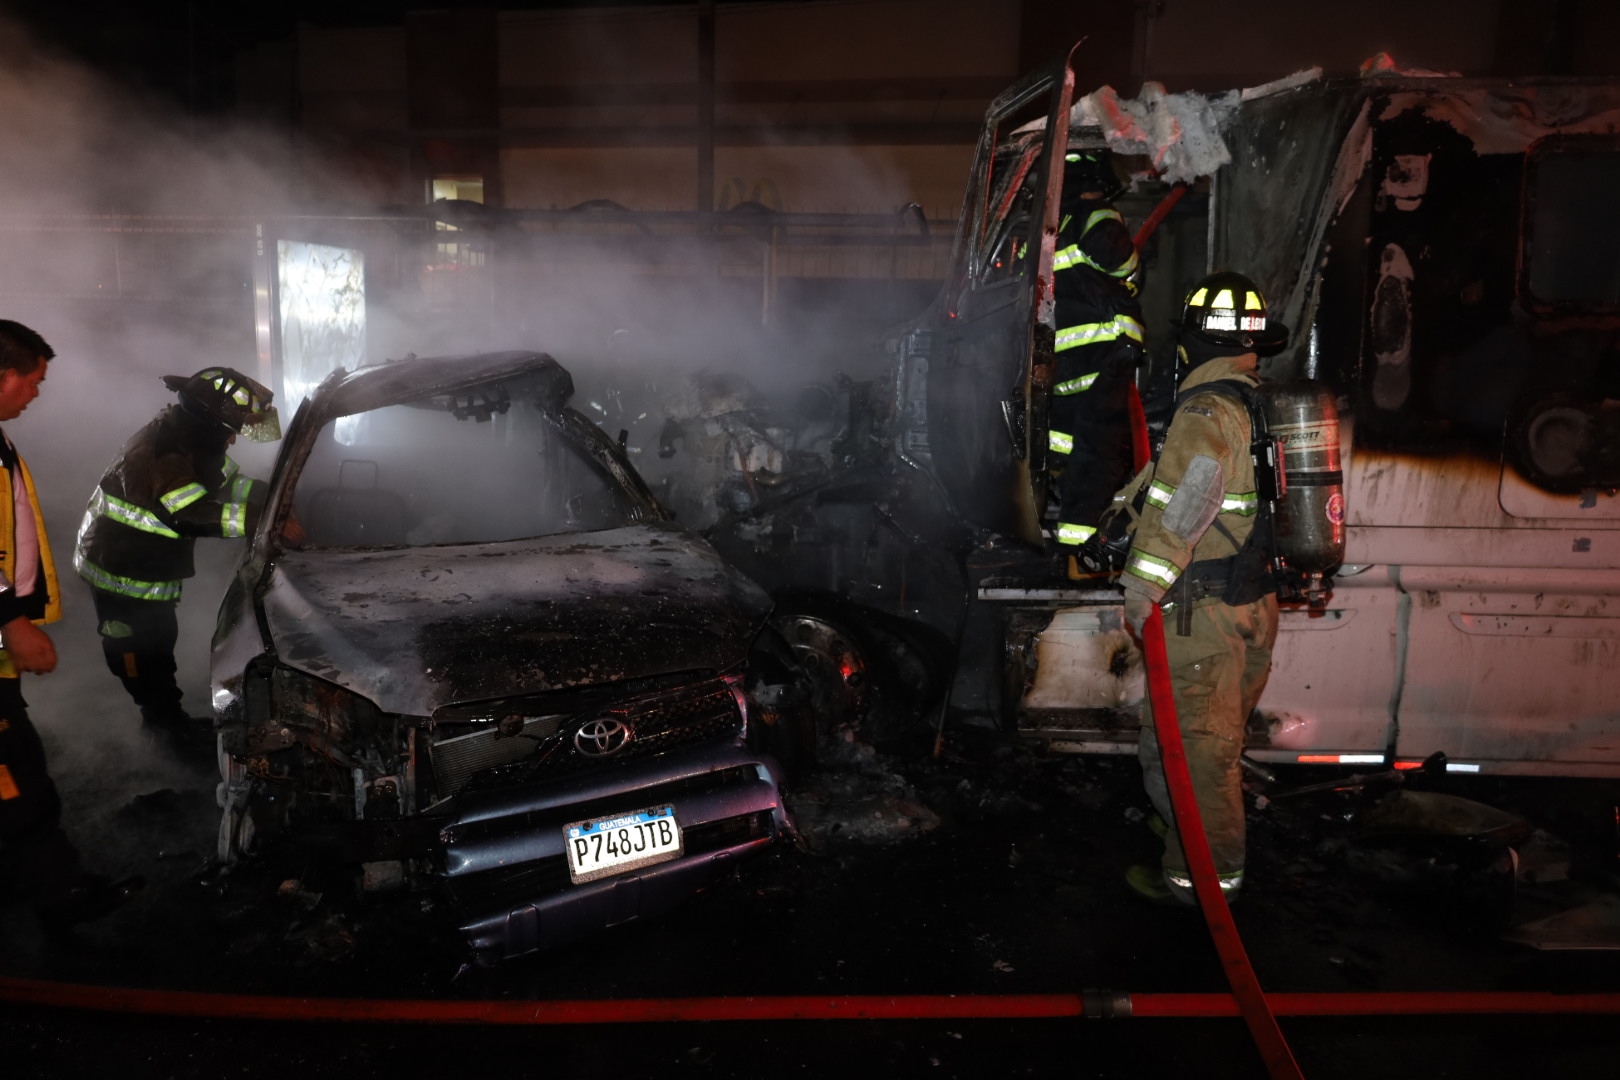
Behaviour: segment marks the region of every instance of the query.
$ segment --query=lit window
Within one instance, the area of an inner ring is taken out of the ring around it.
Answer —
[[[484,204],[484,181],[482,176],[439,176],[430,181],[431,201],[452,200]],[[438,243],[437,248],[439,255],[458,260],[471,256],[474,261],[481,261],[481,257],[462,250],[463,245],[455,243]],[[439,221],[436,225],[438,231],[449,232],[458,231],[456,227]]]
[[[434,178],[431,182],[431,200],[448,199],[480,203],[484,203],[484,179],[480,176],[446,176]]]

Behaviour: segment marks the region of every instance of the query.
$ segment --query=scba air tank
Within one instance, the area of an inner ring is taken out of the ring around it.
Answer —
[[[1309,380],[1262,386],[1262,394],[1269,435],[1281,446],[1284,486],[1274,512],[1275,554],[1286,568],[1313,581],[1305,590],[1314,595],[1322,590],[1322,577],[1341,565],[1345,549],[1345,498],[1340,456],[1338,413],[1335,396],[1324,384]]]

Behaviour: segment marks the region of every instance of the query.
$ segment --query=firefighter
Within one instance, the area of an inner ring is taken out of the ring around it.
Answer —
[[[1257,357],[1282,349],[1287,329],[1268,320],[1264,297],[1250,279],[1222,271],[1204,279],[1187,295],[1180,327],[1180,391],[1163,446],[1151,473],[1144,469],[1145,497],[1120,581],[1124,591],[1126,620],[1136,637],[1155,603],[1164,611],[1169,672],[1189,770],[1222,890],[1230,900],[1243,885],[1245,830],[1240,764],[1246,722],[1267,682],[1279,612],[1266,549],[1270,530],[1255,528],[1260,502],[1251,448],[1253,423],[1249,409],[1233,385],[1258,386]],[[1139,753],[1148,795],[1168,827],[1161,868],[1132,867],[1126,875],[1131,886],[1148,897],[1197,903],[1168,795],[1150,701],[1144,701]]]
[[[197,745],[212,727],[211,722],[190,717],[182,707],[182,693],[176,681],[177,607],[184,579],[194,574],[194,544],[197,537],[237,538],[252,533],[265,500],[266,484],[241,476],[226,452],[239,433],[261,443],[281,437],[269,390],[232,368],[209,367],[191,376],[163,376],[163,382],[179,397],[126,443],[91,497],[77,539],[74,567],[91,587],[105,661],[138,706],[147,729],[185,745]]]
[[[1066,157],[1053,276],[1056,307],[1055,374],[1049,401],[1049,448],[1060,465],[1058,522],[1054,535],[1060,550],[1074,554],[1089,572],[1108,568],[1097,526],[1113,495],[1132,474],[1132,457],[1128,403],[1129,388],[1143,350],[1142,315],[1133,278],[1140,262],[1132,237],[1111,201],[1123,189],[1114,172],[1112,156],[1098,137],[1071,141]]]
[[[48,770],[42,742],[29,717],[20,686],[22,672],[45,674],[54,670],[58,659],[51,637],[36,624],[60,619],[60,594],[33,478],[7,436],[0,432],[0,590],[0,891],[21,893],[32,900],[47,931],[99,917],[121,905],[144,884],[138,877],[117,881],[81,870],[79,854],[60,827],[61,802]],[[38,333],[14,321],[0,320],[0,422],[16,419],[38,395],[54,352]]]

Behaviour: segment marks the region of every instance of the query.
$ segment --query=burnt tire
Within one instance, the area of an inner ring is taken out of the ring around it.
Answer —
[[[834,599],[798,598],[783,602],[769,622],[792,655],[802,696],[813,715],[816,740],[842,729],[852,729],[858,737],[881,748],[893,748],[927,728],[934,706],[943,694],[950,669],[948,642],[927,627]]]

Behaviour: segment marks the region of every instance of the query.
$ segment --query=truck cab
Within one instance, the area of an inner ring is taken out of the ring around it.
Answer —
[[[1071,126],[1097,124],[1138,172],[1134,190],[1116,201],[1132,228],[1163,218],[1141,245],[1149,359],[1139,379],[1144,390],[1174,364],[1173,325],[1188,287],[1211,270],[1234,269],[1257,281],[1293,337],[1263,368],[1268,380],[1316,380],[1339,405],[1346,551],[1325,604],[1285,603],[1271,680],[1248,730],[1247,755],[1271,763],[1413,766],[1442,750],[1453,772],[1620,776],[1620,686],[1610,678],[1620,639],[1620,206],[1610,197],[1620,176],[1620,82],[1587,80],[1474,80],[1381,73],[1349,81],[1303,75],[1229,94],[1079,95],[1072,59],[1031,75],[995,99],[984,120],[945,287],[921,319],[891,335],[892,381],[871,399],[857,467],[709,533],[719,547],[782,597],[819,594],[818,623],[832,622],[846,674],[870,624],[922,626],[949,648],[934,717],[950,711],[1065,752],[1134,753],[1144,683],[1140,656],[1121,623],[1121,592],[1109,577],[1079,576],[1044,540],[1051,522],[1045,415],[1054,330],[1051,272],[1065,144]]]

